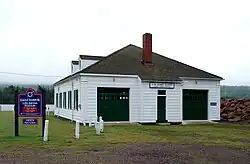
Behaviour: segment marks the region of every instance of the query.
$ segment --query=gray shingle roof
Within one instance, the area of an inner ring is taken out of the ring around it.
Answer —
[[[112,74],[135,75],[139,75],[142,80],[161,80],[165,81],[170,80],[180,80],[179,77],[189,77],[206,78],[210,78],[223,79],[220,77],[215,75],[193,67],[177,61],[155,53],[152,53],[152,60],[153,66],[146,66],[141,63],[142,55],[142,48],[133,45],[129,45],[121,49],[104,58],[98,62],[80,71],[82,73],[95,73]]]
[[[122,48],[105,57],[101,57],[98,62],[74,74],[81,73],[87,73],[106,74],[110,74],[133,75],[137,75],[143,80],[169,81],[181,81],[180,77],[204,78],[223,80],[223,78],[218,76],[202,70],[163,56],[156,53],[152,53],[152,60],[153,66],[146,66],[141,63],[142,55],[142,48],[131,44]],[[73,75],[71,75],[59,81],[55,83],[55,84],[65,79]]]

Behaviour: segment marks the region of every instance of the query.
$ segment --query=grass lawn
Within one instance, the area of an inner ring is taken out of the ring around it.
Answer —
[[[20,120],[20,137],[14,137],[14,125],[13,112],[0,112],[0,151],[7,151],[15,149],[19,147],[41,147],[61,149],[68,148],[91,148],[95,147],[97,148],[105,146],[118,146],[133,143],[165,143],[188,144],[214,145],[241,148],[250,148],[250,125],[242,124],[224,124],[202,125],[184,125],[186,126],[178,125],[165,126],[153,125],[109,125],[104,127],[104,132],[99,137],[95,133],[95,129],[84,126],[80,126],[80,139],[76,140],[74,137],[74,129],[75,125],[69,121],[57,119],[54,116],[48,117],[49,121],[49,141],[45,143],[42,141],[41,132],[41,125],[22,125]]]

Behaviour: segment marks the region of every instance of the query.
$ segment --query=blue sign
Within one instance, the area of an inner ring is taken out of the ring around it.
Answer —
[[[18,113],[19,117],[41,117],[42,115],[42,94],[36,92],[34,89],[30,88],[26,90],[24,94],[19,94],[18,97]]]
[[[34,125],[38,124],[38,119],[28,118],[24,118],[23,120],[23,124]]]

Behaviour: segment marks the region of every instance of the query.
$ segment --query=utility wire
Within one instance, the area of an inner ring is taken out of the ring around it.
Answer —
[[[45,77],[55,77],[53,78],[58,77],[65,77],[63,76],[53,76],[45,75],[31,74],[20,73],[8,72],[0,72],[0,74],[8,74],[17,75],[28,76],[32,76]]]

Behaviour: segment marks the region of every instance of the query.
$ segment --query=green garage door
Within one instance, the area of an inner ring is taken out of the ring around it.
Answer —
[[[208,112],[208,91],[206,90],[183,90],[183,120],[207,120]]]
[[[103,120],[106,121],[129,121],[129,88],[97,88],[97,117],[102,116]]]

